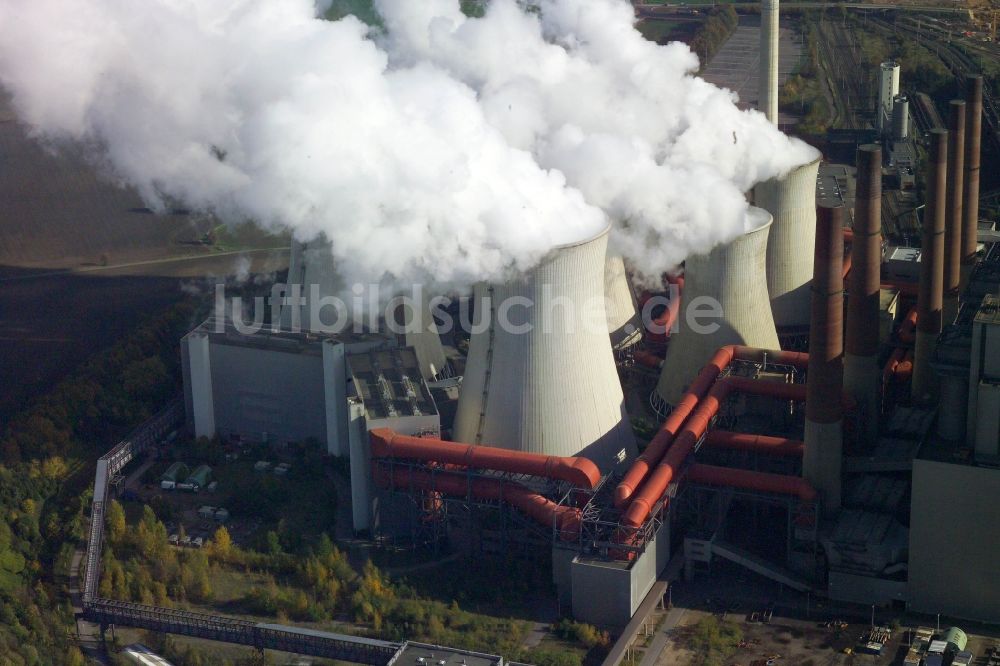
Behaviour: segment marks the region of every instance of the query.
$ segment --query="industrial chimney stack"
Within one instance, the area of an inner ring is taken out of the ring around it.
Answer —
[[[824,515],[830,515],[839,509],[841,501],[842,412],[842,393],[844,380],[843,331],[843,231],[844,209],[841,204],[833,205],[821,203],[819,207],[815,251],[807,389],[803,477],[820,491]]]
[[[779,35],[779,0],[763,0],[761,10],[761,19],[759,65],[760,73],[758,109],[765,114],[768,120],[774,124],[778,125],[778,69]]]
[[[936,393],[936,379],[930,364],[938,337],[942,329],[943,288],[944,284],[944,239],[945,231],[948,131],[935,128],[930,134],[930,151],[927,174],[927,192],[923,220],[923,237],[918,298],[918,316],[911,390],[913,399],[918,402],[928,402]]]
[[[877,439],[880,389],[877,360],[879,345],[878,337],[881,248],[881,207],[882,153],[879,145],[866,145],[859,148],[855,214],[853,233],[851,270],[849,276],[849,290],[845,368],[845,387],[858,404],[862,417],[861,435],[864,442],[873,444]]]
[[[963,289],[975,261],[977,247],[980,177],[980,162],[983,86],[982,76],[971,76],[967,78],[966,95],[966,114],[967,112],[964,170],[964,189],[965,201],[963,213],[964,220],[961,244],[962,263],[961,272],[961,282]]]
[[[958,309],[958,296],[960,284],[960,270],[962,258],[962,249],[964,186],[966,103],[961,100],[951,100],[950,105],[946,205],[947,211],[944,245],[945,249],[943,320],[946,324],[953,321]]]

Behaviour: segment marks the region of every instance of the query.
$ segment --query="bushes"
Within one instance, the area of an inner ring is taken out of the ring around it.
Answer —
[[[735,653],[742,638],[742,631],[738,625],[730,622],[721,623],[714,617],[710,616],[702,619],[694,626],[689,637],[689,647],[696,653],[698,661],[694,662],[704,666],[722,666],[728,657]]]
[[[701,66],[703,67],[710,61],[736,28],[738,21],[738,17],[732,5],[727,4],[709,10],[708,18],[689,43],[690,49],[701,58]]]
[[[607,647],[610,643],[610,637],[607,632],[601,631],[592,625],[576,622],[569,619],[564,619],[554,626],[555,633],[560,637],[567,640],[575,641],[588,648],[601,647]]]

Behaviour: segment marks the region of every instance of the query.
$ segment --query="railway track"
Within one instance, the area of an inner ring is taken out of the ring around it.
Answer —
[[[948,35],[937,29],[919,22],[914,26],[912,17],[902,17],[897,21],[892,22],[882,17],[871,16],[868,23],[885,34],[901,36],[915,40],[930,51],[934,52],[957,78],[959,88],[964,92],[967,76],[981,73],[981,68],[961,47],[947,41]],[[983,94],[983,105],[984,137],[998,150],[1000,150],[1000,104],[988,83],[984,79]]]

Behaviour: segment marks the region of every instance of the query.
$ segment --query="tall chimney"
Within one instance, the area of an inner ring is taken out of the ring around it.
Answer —
[[[779,36],[779,0],[762,0],[761,17],[759,67],[760,72],[758,108],[773,124],[778,125],[778,58]]]
[[[821,492],[823,512],[828,515],[839,510],[841,498],[842,414],[841,397],[844,379],[843,332],[843,231],[844,209],[842,205],[825,202],[819,205],[814,260],[813,296],[811,314],[805,432],[805,450],[803,462],[803,476]]]
[[[870,144],[859,147],[857,163],[858,168],[851,268],[849,275],[849,290],[844,378],[846,389],[854,398],[859,406],[862,418],[861,436],[864,442],[874,444],[877,438],[879,406],[878,337],[881,249],[881,199],[882,151],[878,144]]]
[[[944,243],[945,248],[943,322],[948,323],[954,320],[958,307],[958,298],[962,252],[964,181],[966,103],[961,100],[951,100],[950,105],[947,179],[945,238]]]
[[[964,220],[961,244],[962,263],[961,272],[961,285],[963,289],[974,264],[977,247],[980,177],[980,162],[983,85],[982,76],[971,76],[967,78],[966,95],[966,113],[965,170],[964,181],[965,191]]]
[[[944,270],[945,200],[947,169],[948,131],[934,128],[930,133],[930,150],[926,180],[927,190],[923,218],[921,264],[918,298],[918,316],[911,390],[914,401],[925,402],[932,400],[936,392],[936,377],[930,365],[937,339],[942,329],[942,317]]]

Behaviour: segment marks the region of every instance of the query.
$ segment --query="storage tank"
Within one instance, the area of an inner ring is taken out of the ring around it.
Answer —
[[[642,326],[635,295],[628,278],[623,258],[617,255],[608,255],[605,266],[605,292],[608,327],[612,348],[617,351],[631,346],[639,342],[642,336]]]
[[[624,407],[624,399],[608,334],[604,295],[607,237],[609,228],[590,239],[556,248],[534,269],[522,278],[499,284],[480,284],[475,287],[473,330],[454,427],[454,440],[551,455],[588,457],[605,473],[636,455],[635,441]]]
[[[880,64],[879,105],[876,115],[876,128],[882,130],[886,130],[886,122],[891,121],[893,108],[893,101],[899,94],[900,65],[894,61],[887,61]]]
[[[766,266],[766,282],[775,325],[780,328],[807,328],[810,318],[810,295],[809,286],[813,273],[813,254],[811,250],[815,243],[817,177],[820,159],[794,169],[782,179],[762,182],[755,189],[755,204],[773,216],[767,247]]]
[[[747,233],[727,244],[719,246],[706,255],[691,256],[687,260],[685,270],[684,305],[679,323],[679,330],[671,338],[656,390],[660,398],[669,405],[674,405],[705,364],[720,347],[733,344],[766,349],[778,349],[779,342],[771,312],[765,278],[765,258],[772,218],[767,211],[752,207],[748,214]],[[718,303],[720,318],[699,320],[706,325],[714,325],[711,331],[697,332],[688,324],[692,309]]]
[[[902,94],[894,98],[892,109],[892,123],[893,137],[895,141],[902,141],[908,138],[909,134],[909,111],[908,98]]]

